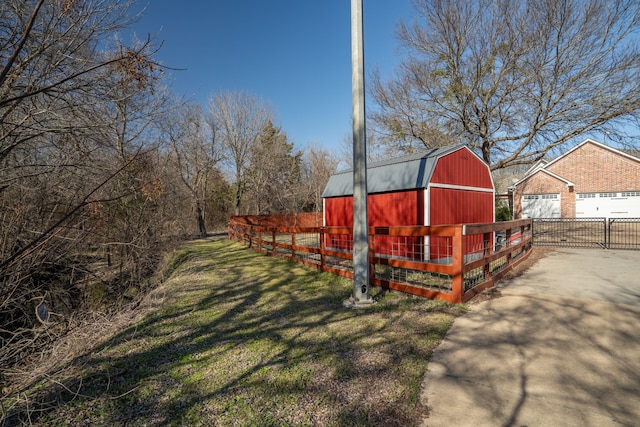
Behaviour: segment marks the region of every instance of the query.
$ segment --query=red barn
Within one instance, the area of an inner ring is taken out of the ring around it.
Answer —
[[[489,167],[475,153],[465,146],[439,148],[413,155],[369,164],[367,170],[368,204],[369,226],[441,225],[448,224],[493,222],[495,209],[495,190]],[[323,193],[324,205],[324,226],[353,226],[353,170],[345,170],[332,175]],[[408,237],[401,241],[376,242],[375,254],[398,257],[436,259],[449,257],[451,253],[446,244],[437,242],[433,236],[430,242],[424,242],[419,238]],[[337,247],[344,246],[330,240],[326,245]],[[429,253],[428,258],[422,253]]]

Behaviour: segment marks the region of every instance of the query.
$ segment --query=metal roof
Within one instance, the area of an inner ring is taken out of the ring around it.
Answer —
[[[367,189],[369,194],[376,193],[397,191],[421,188],[426,188],[431,178],[438,158],[464,147],[464,145],[437,148],[412,155],[374,162],[367,165]],[[335,172],[330,178],[322,195],[323,198],[353,195],[353,169]]]

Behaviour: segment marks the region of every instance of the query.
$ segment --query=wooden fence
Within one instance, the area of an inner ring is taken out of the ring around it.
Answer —
[[[490,287],[514,266],[530,254],[532,240],[531,219],[497,223],[431,226],[369,227],[370,281],[371,285],[429,298],[435,298],[457,303],[465,302],[481,291]],[[228,227],[229,238],[238,241],[259,252],[285,258],[344,277],[353,278],[352,251],[352,229],[345,227],[298,226],[292,227],[282,223],[278,224],[279,219],[271,217],[264,221],[265,217],[245,217],[232,217]]]

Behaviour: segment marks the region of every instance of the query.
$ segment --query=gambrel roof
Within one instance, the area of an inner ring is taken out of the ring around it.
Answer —
[[[475,154],[464,145],[437,148],[412,155],[374,162],[370,163],[367,167],[367,193],[376,193],[424,188],[428,186],[438,159],[443,156],[464,148]],[[353,169],[335,172],[330,178],[322,195],[323,198],[353,195]]]

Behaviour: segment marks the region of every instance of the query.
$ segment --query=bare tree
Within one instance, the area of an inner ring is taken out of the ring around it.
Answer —
[[[167,139],[172,149],[172,157],[177,170],[183,183],[189,191],[194,203],[199,233],[201,237],[207,237],[206,218],[206,200],[210,181],[217,165],[222,159],[221,148],[216,136],[217,128],[211,117],[206,118],[201,105],[184,105],[178,109],[172,117],[166,119],[162,125],[164,135]]]
[[[269,108],[262,102],[253,96],[243,92],[224,92],[211,97],[209,101],[209,114],[218,126],[218,137],[226,153],[226,157],[233,171],[235,182],[235,215],[240,215],[240,207],[246,184],[246,178],[245,173],[249,163],[252,149],[257,142],[264,127],[271,120],[272,114]]]
[[[153,63],[135,60],[119,62],[111,66],[113,72],[104,78],[106,92],[101,93],[92,111],[95,125],[95,139],[105,148],[100,151],[101,157],[98,162],[108,171],[128,165],[103,188],[99,195],[109,201],[102,204],[108,221],[100,235],[101,240],[94,236],[89,240],[94,244],[98,242],[110,251],[113,247],[118,255],[117,266],[122,280],[136,281],[152,271],[163,237],[158,213],[164,186],[158,170],[155,151],[160,147],[154,125],[165,116],[170,106],[168,90],[160,84],[160,74]]]
[[[322,194],[331,175],[335,172],[339,162],[334,154],[323,148],[308,146],[305,152],[304,163],[305,176],[304,181],[304,187],[308,189],[309,197],[309,203],[314,211],[322,211],[323,207],[322,198]]]
[[[604,129],[620,133],[625,123],[637,123],[640,113],[640,52],[635,35],[640,28],[640,4],[635,0],[535,0],[531,1],[481,0],[416,0],[414,4],[417,14],[413,23],[399,25],[398,36],[408,55],[403,60],[395,78],[387,82],[374,75],[372,93],[379,107],[375,120],[380,132],[399,140],[408,139],[428,146],[439,143],[440,136],[467,143],[477,148],[493,169],[534,162],[582,134]]]
[[[125,45],[113,37],[130,23],[130,2],[106,0],[64,1],[6,0],[0,3],[0,236],[0,346],[0,366],[7,367],[29,351],[29,346],[38,347],[34,325],[39,325],[33,301],[53,307],[58,314],[72,312],[80,301],[78,283],[100,259],[100,246],[117,245],[128,248],[128,254],[148,251],[157,238],[152,228],[162,190],[148,137],[150,124],[161,109],[163,94],[159,85],[161,67],[153,61],[153,53],[149,41]],[[143,262],[128,264],[137,272],[149,266]]]

